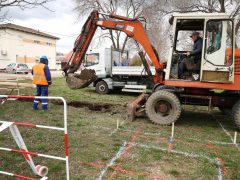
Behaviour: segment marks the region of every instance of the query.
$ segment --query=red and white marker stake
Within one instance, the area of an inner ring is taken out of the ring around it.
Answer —
[[[18,153],[24,154],[23,155],[34,173],[38,175],[44,177],[40,179],[42,180],[46,180],[48,178],[44,176],[46,176],[48,172],[48,168],[45,166],[39,165],[35,166],[34,161],[33,163],[32,157],[38,156],[41,157],[49,158],[51,159],[62,160],[66,162],[66,179],[69,180],[70,178],[69,169],[68,148],[68,142],[67,121],[67,104],[64,98],[60,97],[46,97],[32,96],[28,96],[0,95],[0,100],[5,100],[10,98],[23,99],[57,99],[62,101],[64,106],[64,128],[51,126],[38,125],[34,124],[30,124],[19,122],[0,121],[1,124],[0,129],[0,133],[6,129],[9,128],[13,137],[19,148],[19,150],[1,147],[0,146],[0,150]],[[40,128],[54,130],[63,131],[64,133],[65,158],[62,157],[54,156],[43,154],[33,152],[29,152],[19,131],[17,126],[23,126],[36,128]],[[25,176],[19,175],[13,173],[9,173],[4,171],[0,171],[0,174],[2,174],[29,180],[35,180],[35,178],[30,178]]]

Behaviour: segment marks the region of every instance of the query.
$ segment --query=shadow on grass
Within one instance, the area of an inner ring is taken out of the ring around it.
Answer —
[[[232,119],[229,117],[225,115],[224,115],[220,112],[197,112],[189,110],[185,111],[183,111],[180,118],[177,122],[176,125],[181,126],[201,127],[209,127],[218,129],[222,127],[220,126],[219,121],[222,125],[227,126],[228,129],[234,131],[236,130],[236,127]]]

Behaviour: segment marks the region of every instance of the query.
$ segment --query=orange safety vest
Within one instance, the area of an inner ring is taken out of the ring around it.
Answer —
[[[48,85],[48,82],[45,76],[44,70],[45,66],[45,64],[39,63],[40,64],[36,64],[33,68],[33,84],[42,85]]]

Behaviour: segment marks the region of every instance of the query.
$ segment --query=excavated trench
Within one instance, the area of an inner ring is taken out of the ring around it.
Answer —
[[[119,104],[117,105],[118,104],[102,103],[93,103],[85,101],[70,101],[66,103],[68,104],[67,105],[72,107],[79,108],[83,108],[87,107],[89,110],[94,111],[100,111],[107,112],[111,111],[113,107],[118,106],[119,106]],[[60,100],[50,100],[51,103],[57,105],[63,105],[63,102]],[[25,102],[32,102],[32,100],[30,99],[18,99],[18,101]]]
[[[67,103],[70,106],[77,108],[82,108],[87,107],[89,110],[94,111],[111,111],[111,108],[116,105],[105,103],[94,103],[83,101],[71,101]],[[56,105],[63,105],[63,102],[59,100],[53,100],[50,102]]]

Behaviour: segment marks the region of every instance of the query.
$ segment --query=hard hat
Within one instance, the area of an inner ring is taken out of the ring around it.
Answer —
[[[39,58],[41,59],[47,59],[48,60],[47,56],[44,55]]]
[[[40,59],[40,63],[44,63],[42,64],[48,65],[48,60],[47,56],[41,56]]]

